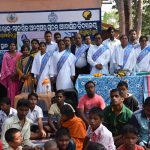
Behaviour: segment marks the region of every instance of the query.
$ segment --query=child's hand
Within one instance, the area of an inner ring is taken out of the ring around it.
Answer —
[[[43,130],[41,130],[41,133],[42,137],[46,137],[46,132]]]

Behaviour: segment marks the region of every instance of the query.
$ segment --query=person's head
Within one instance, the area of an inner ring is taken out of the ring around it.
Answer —
[[[71,36],[70,40],[71,38],[71,45],[75,45],[75,36]]]
[[[45,53],[46,51],[46,43],[44,42],[40,42],[39,47],[39,48],[41,52],[41,53]]]
[[[113,27],[109,27],[107,30],[107,31],[109,34],[110,38],[114,38],[115,34],[115,28]]]
[[[94,82],[92,81],[88,81],[85,85],[85,89],[88,96],[89,97],[93,97],[95,94],[95,86],[96,86]]]
[[[71,41],[70,37],[64,37],[65,46],[66,48],[70,48],[71,45]]]
[[[98,47],[102,42],[102,38],[100,33],[96,33],[94,36],[95,43]]]
[[[58,42],[61,38],[61,34],[58,32],[57,31],[54,35],[55,42],[58,43]]]
[[[129,31],[129,39],[131,42],[136,40],[137,38],[137,34],[136,30],[132,29]]]
[[[26,115],[28,114],[29,108],[29,100],[27,99],[20,99],[17,103],[17,111],[18,113],[17,114],[19,119],[21,120],[25,119]]]
[[[91,42],[91,39],[90,35],[85,35],[85,44],[89,45],[93,42]]]
[[[32,39],[31,44],[32,49],[35,50],[39,49],[39,43],[38,39]]]
[[[141,36],[139,39],[140,46],[144,48],[145,47],[147,46],[148,38],[147,36]]]
[[[124,93],[126,97],[128,93],[128,85],[126,81],[120,81],[117,86],[118,89],[124,92]]]
[[[52,39],[52,33],[50,31],[46,31],[44,35],[44,36],[46,43],[51,43]]]
[[[120,41],[122,46],[127,46],[128,42],[128,38],[127,35],[121,35],[120,37]]]
[[[138,132],[137,128],[132,125],[126,125],[123,127],[122,134],[123,140],[125,145],[129,148],[133,148],[137,142],[138,140]]]
[[[0,102],[0,106],[1,110],[5,112],[5,113],[9,113],[10,111],[11,103],[10,99],[11,98],[6,97],[2,98]]]
[[[78,34],[75,34],[75,43],[78,47],[79,44],[79,47],[82,43],[82,37],[80,33],[76,33]]]
[[[67,150],[67,148],[69,144],[69,142],[71,138],[69,131],[67,128],[61,127],[63,128],[61,128],[57,130],[55,138],[58,146],[59,150]]]
[[[29,55],[29,47],[24,45],[21,47],[21,52],[23,56],[25,56]]]
[[[57,144],[55,140],[51,140],[47,141],[44,145],[44,150],[58,150],[58,148]]]
[[[63,41],[62,39],[58,41],[58,45],[59,51],[61,51],[65,50],[65,44],[64,39]]]
[[[17,149],[17,147],[21,146],[23,142],[22,134],[21,133],[19,129],[13,128],[8,129],[5,133],[5,139],[8,144],[9,144],[9,146],[15,149]]]
[[[101,109],[98,107],[92,107],[94,108],[90,109],[89,114],[89,122],[91,127],[93,131],[97,129],[100,125],[102,123],[103,117],[103,113],[102,109]]]
[[[16,49],[16,42],[15,41],[11,41],[9,44],[9,50],[10,52],[14,52]]]
[[[73,118],[75,114],[74,115],[74,111],[72,107],[69,106],[71,105],[64,105],[60,108],[61,118],[63,122],[64,120],[64,122],[69,120]]]
[[[118,89],[112,89],[110,92],[111,104],[114,106],[118,106],[123,104],[124,99],[124,95],[123,91],[122,91]]]
[[[150,97],[147,97],[144,102],[143,107],[145,113],[148,118],[150,118]]]
[[[29,104],[31,109],[35,109],[34,108],[38,101],[38,95],[35,93],[30,93],[28,96]]]
[[[87,150],[106,150],[106,148],[101,144],[89,141],[91,142],[88,143]]]
[[[66,99],[65,92],[64,90],[58,90],[57,92],[56,90],[56,94],[55,98],[56,96],[56,101],[58,106],[63,106],[65,99]]]
[[[26,46],[30,47],[30,40],[28,39],[24,39],[23,41],[23,45]]]

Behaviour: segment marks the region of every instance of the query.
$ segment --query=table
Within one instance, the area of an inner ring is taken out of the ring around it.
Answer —
[[[79,76],[76,82],[76,88],[78,92],[78,98],[79,98],[85,94],[86,92],[84,87],[85,83],[91,80],[95,82],[96,86],[96,93],[100,95],[104,98],[106,103],[109,104],[110,102],[110,96],[109,94],[111,89],[112,89],[116,88],[119,81],[122,80],[127,82],[128,84],[130,94],[131,92],[134,96],[135,95],[141,105],[143,103],[143,99],[150,95],[150,88],[149,89],[148,90],[148,85],[149,83],[149,87],[150,87],[150,80],[148,82],[148,79],[150,79],[150,77],[150,76],[130,76],[123,77],[109,76],[95,77],[91,75],[79,75]]]
[[[55,96],[55,93],[53,92],[48,92],[47,94],[43,94],[39,93],[38,95],[38,99],[41,100],[45,101],[46,104],[47,106],[48,111],[51,105],[51,98]],[[22,98],[28,98],[28,94],[30,93],[22,93],[20,94],[16,96],[15,95],[14,102],[14,108],[16,108],[18,100]]]

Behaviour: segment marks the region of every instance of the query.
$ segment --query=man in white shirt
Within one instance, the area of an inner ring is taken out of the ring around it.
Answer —
[[[110,60],[110,51],[108,47],[102,44],[102,38],[100,34],[98,33],[97,32],[94,36],[95,41],[95,45],[89,48],[87,59],[89,64],[90,64],[91,68],[91,74],[98,73],[105,74],[109,74],[108,68],[108,64]]]
[[[122,35],[120,38],[121,44],[117,46],[116,46],[115,50],[113,54],[113,62],[115,66],[115,68],[114,72],[117,73],[121,70],[125,72],[127,76],[128,75],[132,75],[134,73],[135,69],[136,61],[136,57],[135,50],[132,45],[128,44],[128,37],[126,35]]]
[[[47,45],[46,51],[51,53],[52,51],[52,53],[57,50],[58,46],[57,48],[57,43],[53,42],[52,39],[52,33],[50,31],[46,31],[44,35],[45,40]]]

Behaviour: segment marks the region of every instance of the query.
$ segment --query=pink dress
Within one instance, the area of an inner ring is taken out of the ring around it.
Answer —
[[[2,63],[1,74],[0,82],[6,87],[7,91],[7,95],[11,100],[11,106],[13,107],[14,102],[14,98],[18,93],[19,95],[19,81],[17,78],[14,82],[11,78],[11,75],[15,73],[16,73],[16,63],[18,59],[21,55],[21,53],[19,52],[15,52],[17,53],[13,56],[11,56],[9,52],[6,52],[4,55]]]

